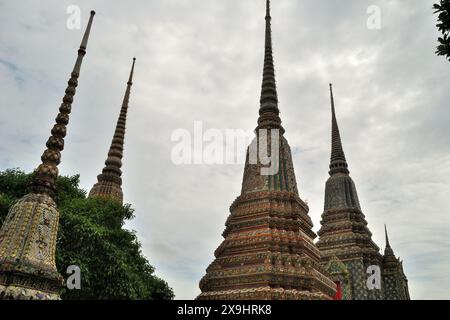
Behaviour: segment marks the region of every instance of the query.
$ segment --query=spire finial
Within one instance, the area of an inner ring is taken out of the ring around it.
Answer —
[[[329,84],[330,90],[330,96],[331,104],[332,118],[334,121],[335,117],[335,112],[334,99],[333,94],[332,83]]]
[[[94,197],[107,198],[119,201],[121,204],[123,201],[123,194],[121,186],[122,184],[121,172],[123,154],[123,150],[125,135],[126,120],[130,94],[136,58],[133,58],[132,65],[120,113],[113,138],[104,167],[101,174],[97,176],[98,180],[89,193],[89,197]]]
[[[281,127],[281,121],[279,117],[278,101],[275,74],[272,45],[271,25],[270,6],[270,1],[266,0],[265,33],[265,50],[262,85],[261,89],[260,106],[258,124],[258,128],[270,128],[274,127],[283,130]]]
[[[95,12],[91,11],[90,18],[84,34],[82,42],[78,51],[78,56],[66,89],[64,97],[59,109],[59,113],[56,118],[56,123],[51,131],[51,135],[46,144],[47,149],[44,152],[41,157],[42,162],[36,170],[35,175],[29,187],[30,192],[47,194],[54,197],[56,179],[58,175],[58,169],[57,167],[61,160],[61,152],[64,147],[64,139],[66,135],[66,127],[69,121],[69,116],[71,112],[72,104],[78,83],[78,79],[83,58],[86,53],[86,49]]]
[[[332,143],[331,154],[330,169],[329,174],[331,175],[335,173],[349,173],[347,167],[348,167],[342,145],[339,129],[336,117],[335,109],[335,105],[334,101],[332,83],[329,84],[330,90],[331,109],[332,117]]]
[[[390,247],[390,245],[388,235],[386,224],[384,224],[385,230],[386,248],[387,247],[391,248]]]
[[[265,46],[265,52],[263,72],[263,78],[261,95],[260,102],[260,114],[267,111],[271,111],[277,114],[279,113],[278,108],[278,103],[276,86],[274,66],[273,57],[272,47],[271,26],[270,5],[270,1],[268,0],[266,2],[266,11]]]
[[[136,59],[137,58],[133,57],[133,61],[132,66],[130,73],[128,83],[126,83],[132,85],[132,81],[134,70],[135,63]]]
[[[79,74],[80,72],[81,64],[83,56],[85,55],[91,28],[93,20],[95,13],[96,12],[92,10],[90,14],[90,17],[83,37],[78,51],[78,58],[75,64],[73,71],[73,73]]]
[[[393,250],[390,245],[388,235],[386,224],[385,225],[385,232],[386,246],[384,252],[384,263],[390,264],[388,263],[394,263],[395,266],[397,262],[398,262],[393,251]]]
[[[82,41],[80,45],[80,48],[82,48],[86,49],[90,32],[91,27],[94,15],[95,15],[95,11],[92,10],[90,13],[90,16],[87,27],[84,34]]]

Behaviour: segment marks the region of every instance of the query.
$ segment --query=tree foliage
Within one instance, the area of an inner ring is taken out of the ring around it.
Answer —
[[[116,202],[107,200],[86,198],[86,191],[79,189],[79,175],[69,177],[59,177],[57,181],[57,192],[55,197],[60,213],[60,222],[57,243],[56,261],[58,270],[62,276],[66,276],[66,270],[69,265],[78,265],[81,270],[81,290],[73,290],[63,289],[61,297],[65,299],[172,299],[174,295],[172,290],[166,282],[154,275],[154,269],[142,254],[141,247],[135,233],[123,228],[125,221],[133,218],[133,210],[129,204],[123,206]],[[32,176],[16,169],[0,172],[0,224],[4,221],[9,209],[14,202],[25,194],[27,185],[31,180]]]
[[[436,54],[444,56],[450,61],[450,0],[440,0],[440,3],[432,5],[435,10],[434,14],[438,14],[438,22],[436,26],[441,33],[442,33],[442,37],[438,38],[439,45],[437,47]]]

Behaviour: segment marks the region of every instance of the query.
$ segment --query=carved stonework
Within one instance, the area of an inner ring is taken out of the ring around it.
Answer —
[[[335,283],[339,283],[342,290],[342,300],[350,300],[352,296],[351,288],[352,286],[352,279],[351,274],[348,269],[346,265],[335,256],[333,256],[328,262],[325,266],[324,269],[327,271],[331,278]]]
[[[251,164],[249,161],[249,149],[247,153],[242,185],[242,192],[247,193],[261,191],[286,191],[296,193],[298,193],[294,170],[292,160],[290,147],[286,139],[281,135],[278,142],[279,150],[279,156],[275,158],[278,163],[278,172],[272,175],[267,175],[261,174],[261,169],[269,166],[264,166],[259,162],[255,164]],[[270,129],[268,134],[269,136],[267,140],[268,148],[268,153],[271,154],[270,146],[271,148]],[[252,143],[256,143],[257,137]],[[260,138],[259,140],[265,141]]]
[[[0,232],[0,295],[4,298],[42,299],[47,298],[57,299],[59,289],[62,284],[62,278],[56,270],[55,259],[56,236],[58,227],[59,213],[52,198],[45,194],[28,194],[19,200],[10,210]]]
[[[232,205],[230,209],[231,213],[226,223],[226,228],[223,234],[225,239],[215,252],[216,259],[207,269],[207,273],[200,282],[201,294],[198,299],[329,299],[335,294],[335,284],[330,280],[320,264],[320,254],[313,242],[315,235],[311,230],[312,226],[311,220],[307,214],[308,208],[304,202],[294,193],[286,191],[260,191],[241,194]]]
[[[117,201],[121,203],[123,202],[123,192],[120,185],[111,181],[106,180],[100,180],[104,177],[100,178],[99,176],[99,179],[100,181],[95,184],[92,188],[89,194],[89,197],[93,197],[107,199],[112,199]]]

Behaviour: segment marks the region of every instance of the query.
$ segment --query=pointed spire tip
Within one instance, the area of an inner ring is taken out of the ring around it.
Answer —
[[[261,87],[260,107],[259,114],[261,115],[266,112],[272,112],[277,115],[279,114],[277,92],[275,76],[273,56],[272,47],[271,24],[270,9],[270,2],[271,1],[267,0],[266,3],[265,31],[265,52],[264,57],[263,76],[262,89]]]
[[[390,247],[390,245],[388,235],[387,228],[386,224],[384,224],[385,230],[386,246],[386,247]]]
[[[334,98],[333,96],[332,83],[329,84],[330,88],[331,111],[332,119],[332,125],[331,156],[330,169],[329,174],[331,175],[335,173],[344,173],[349,174],[348,167],[343,149],[339,130],[338,125],[336,118]]]
[[[87,45],[90,33],[91,27],[95,13],[96,12],[92,10],[90,16],[85,32],[81,43],[80,46],[81,53],[85,53],[85,49],[87,48]]]
[[[127,84],[130,85],[132,85],[132,81],[134,70],[136,58],[134,57],[133,56],[133,60],[131,69],[129,77]]]
[[[132,80],[136,57],[133,57],[133,61],[123,100],[122,105],[112,141],[105,164],[101,174],[97,176],[97,182],[91,189],[88,197],[92,197],[109,198],[123,203],[122,178],[122,169],[121,171],[124,146],[126,120],[132,83]]]

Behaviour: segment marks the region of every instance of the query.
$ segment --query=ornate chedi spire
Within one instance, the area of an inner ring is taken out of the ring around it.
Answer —
[[[386,250],[390,251],[387,253],[390,254],[392,253],[393,256],[393,252],[389,242],[388,234],[386,224],[384,225],[385,229],[385,239],[386,243],[385,254],[386,256]]]
[[[370,299],[380,299],[384,296],[381,290],[368,290],[366,283],[367,277],[366,270],[369,265],[381,265],[382,259],[378,246],[371,239],[372,235],[367,226],[367,222],[361,209],[355,185],[349,174],[348,167],[342,146],[340,134],[336,118],[334,100],[331,83],[330,85],[332,124],[332,140],[329,178],[326,183],[324,211],[322,215],[321,228],[318,233],[320,238],[317,244],[322,254],[322,262],[325,266],[334,256],[345,264],[350,274],[350,280],[343,284],[344,299],[353,299],[357,300]]]
[[[330,84],[330,97],[331,101],[332,123],[332,144],[330,166],[330,175],[340,172],[349,174],[348,167],[342,145],[339,129],[336,118],[334,100],[332,88],[332,84]]]
[[[308,213],[308,207],[298,194],[290,148],[287,141],[284,137],[279,114],[272,53],[270,4],[267,0],[265,53],[263,79],[258,124],[255,140],[247,151],[241,194],[232,204],[223,235],[225,239],[215,252],[216,259],[211,263],[200,283],[201,293],[197,299],[331,299],[336,291],[336,285],[324,273],[320,264],[320,253],[312,241],[316,236],[312,229],[313,225]],[[269,165],[276,165],[276,170],[265,173],[261,159],[254,161],[255,144],[260,148],[266,144],[267,150],[276,159]],[[261,139],[264,135],[267,139]]]
[[[98,177],[98,182],[94,185],[89,194],[89,197],[106,198],[115,200],[121,203],[123,202],[122,181],[121,177],[122,173],[121,169],[122,165],[123,150],[125,133],[126,119],[134,69],[136,58],[133,58],[133,61],[120,113],[117,123],[114,135],[102,173]]]
[[[402,262],[396,257],[390,245],[386,226],[385,224],[385,229],[386,245],[383,258],[382,270],[383,274],[384,294],[384,298],[387,300],[410,300],[408,285],[408,281],[406,275],[404,274]]]
[[[59,217],[59,213],[53,198],[55,194],[55,185],[58,174],[57,166],[60,162],[62,151],[64,147],[64,139],[74,96],[76,89],[82,61],[85,54],[92,23],[95,12],[91,11],[90,18],[78,52],[78,56],[70,78],[56,119],[56,123],[51,131],[51,135],[46,144],[47,148],[41,158],[42,162],[36,170],[32,181],[28,189],[28,193],[12,206],[0,230],[0,298],[7,299],[58,299],[62,278],[57,271],[55,261],[55,251]]]
[[[265,50],[263,72],[263,77],[261,91],[258,125],[258,129],[262,128],[266,129],[275,128],[280,129],[284,132],[283,128],[281,126],[281,120],[279,117],[278,100],[275,76],[275,72],[273,54],[272,45],[271,24],[270,5],[270,1],[266,0],[265,33]]]

